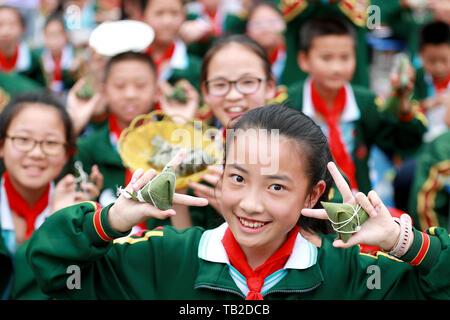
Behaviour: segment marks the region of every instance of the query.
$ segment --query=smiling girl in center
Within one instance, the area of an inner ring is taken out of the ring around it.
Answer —
[[[379,252],[377,256],[360,254],[358,244],[374,245],[390,253],[399,240],[403,241],[404,225],[397,224],[375,192],[353,194],[331,159],[326,137],[312,120],[297,110],[279,105],[270,105],[248,111],[231,126],[232,132],[227,135],[227,150],[221,187],[222,213],[227,221],[215,229],[207,230],[197,227],[180,230],[167,226],[115,241],[129,233],[132,227],[151,217],[163,218],[177,214],[173,209],[162,211],[147,203],[142,203],[120,196],[115,203],[103,208],[91,202],[69,207],[50,217],[34,236],[28,247],[27,256],[41,289],[53,298],[98,299],[219,299],[401,299],[450,298],[450,280],[447,276],[450,264],[450,240],[447,230],[435,227],[424,233],[412,229],[411,244],[401,256],[392,256]],[[329,226],[326,213],[320,206],[320,201],[327,200],[332,177],[346,203],[360,204],[370,217],[346,244],[328,232]],[[67,266],[72,264],[82,265],[81,290],[67,290]],[[138,190],[156,176],[154,170],[144,171],[139,169],[133,174],[130,187]],[[371,291],[366,285],[369,275],[366,268],[377,265],[383,275],[381,289]],[[175,194],[173,203],[197,206],[208,204],[204,199]],[[262,137],[261,131],[278,132],[277,146]],[[274,172],[261,174],[269,165],[265,160],[270,159],[278,164]],[[258,154],[261,150],[269,155],[264,159],[248,160],[251,154]],[[183,161],[182,151],[170,164],[175,168]],[[255,131],[254,143],[248,143],[242,136]],[[56,239],[61,244],[56,248],[50,244]],[[246,155],[242,162],[238,157],[239,153]]]

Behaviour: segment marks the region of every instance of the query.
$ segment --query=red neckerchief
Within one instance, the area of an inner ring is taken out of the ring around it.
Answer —
[[[175,50],[175,42],[173,42],[164,52],[162,56],[158,59],[155,59],[152,57],[154,61],[156,68],[158,76],[161,74],[160,66],[166,61],[169,61],[172,57]],[[149,46],[146,51],[146,55],[147,54],[150,56],[152,56],[153,52],[153,50],[151,46]]]
[[[62,52],[61,55],[60,54],[59,58],[55,59],[55,58],[51,53],[50,55],[54,63],[54,68],[52,74],[52,81],[62,81],[62,75],[63,71],[61,66],[62,56]]]
[[[212,12],[208,10],[205,7],[205,12],[208,16],[210,20],[211,30],[212,37],[213,36],[218,37],[222,36],[222,31],[221,24],[218,24],[217,20],[219,16],[218,11],[217,9]]]
[[[349,181],[350,187],[353,190],[358,190],[355,173],[356,169],[351,156],[346,150],[342,137],[342,136],[339,126],[339,120],[346,104],[346,92],[345,87],[342,87],[338,93],[333,103],[332,109],[330,110],[326,102],[319,94],[316,90],[314,84],[314,81],[311,82],[311,98],[315,110],[323,116],[329,129],[329,139],[328,139],[332,155],[337,165],[343,172]]]
[[[18,59],[19,51],[18,47],[17,45],[14,53],[12,57],[6,57],[2,51],[0,49],[0,70],[2,70],[4,72],[8,72],[13,71],[16,65]]]
[[[279,55],[279,53],[286,49],[284,44],[279,44],[275,49],[275,50],[270,53],[269,58],[270,65],[273,65],[276,61]]]
[[[9,205],[12,211],[21,217],[25,219],[27,227],[25,236],[27,240],[31,235],[33,233],[36,219],[49,205],[50,183],[48,183],[45,193],[43,195],[33,207],[30,207],[26,201],[18,192],[14,187],[11,181],[7,172],[3,173],[2,177],[4,181],[5,190]]]
[[[437,92],[443,91],[447,89],[449,85],[450,81],[450,74],[449,74],[446,79],[440,82],[436,81],[438,80],[433,79],[433,83]]]
[[[264,300],[261,291],[264,284],[264,279],[273,273],[283,268],[292,252],[299,230],[299,226],[295,226],[288,234],[288,238],[284,244],[262,265],[253,270],[249,265],[246,260],[244,253],[235,239],[229,227],[227,229],[222,239],[222,243],[226,251],[231,264],[234,267],[246,278],[247,284],[250,291],[247,295],[246,300]]]
[[[122,130],[119,125],[116,116],[112,114],[110,114],[108,119],[108,123],[111,139],[115,149],[117,148],[117,144],[119,140]],[[125,167],[125,178],[124,185],[127,186],[131,180],[133,173],[129,169]],[[138,225],[143,229],[147,229],[146,224],[145,222],[142,223]]]

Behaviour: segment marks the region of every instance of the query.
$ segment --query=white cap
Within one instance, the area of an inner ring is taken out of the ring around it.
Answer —
[[[131,20],[121,20],[117,21],[108,21],[101,24],[94,29],[91,34],[89,40],[89,46],[99,54],[110,57],[123,52],[130,51],[140,52],[146,49],[152,42],[154,38],[154,30],[147,24],[139,21]]]

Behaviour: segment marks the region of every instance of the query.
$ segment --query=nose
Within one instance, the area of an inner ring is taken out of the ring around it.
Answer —
[[[38,157],[44,157],[46,156],[42,149],[41,143],[35,143],[34,147],[29,151],[28,150],[28,154],[29,156]]]
[[[127,85],[125,89],[124,96],[129,99],[131,99],[135,97],[137,92],[136,88],[132,85]]]
[[[236,85],[236,83],[232,83],[231,85],[230,83],[230,88],[229,92],[226,95],[226,99],[229,100],[238,100],[242,98],[243,96],[243,94],[237,90]]]
[[[258,214],[263,212],[264,211],[264,207],[261,200],[261,195],[259,191],[256,187],[251,190],[247,190],[247,192],[243,193],[243,196],[239,204],[240,209],[241,209],[248,214]]]

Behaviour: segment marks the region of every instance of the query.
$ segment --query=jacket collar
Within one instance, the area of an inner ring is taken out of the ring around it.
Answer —
[[[230,264],[228,257],[221,241],[228,226],[227,223],[223,223],[222,225],[214,229],[208,230],[204,232],[200,240],[198,252],[198,257],[201,259],[212,262],[219,263]],[[308,241],[299,233],[296,240],[292,253],[285,265],[284,269],[307,269],[316,263],[318,248]]]
[[[195,288],[202,287],[213,288],[218,290],[231,291],[241,296],[244,296],[229,273],[229,260],[221,241],[227,227],[227,222],[216,228],[205,231],[200,240],[198,249],[199,265],[199,270],[195,284]],[[324,280],[319,266],[317,263],[318,249],[303,237],[299,233],[295,242],[292,254],[286,263],[284,268],[289,272],[275,285],[264,294],[266,294],[272,291],[281,290],[293,291],[300,290],[311,290],[317,286]]]

